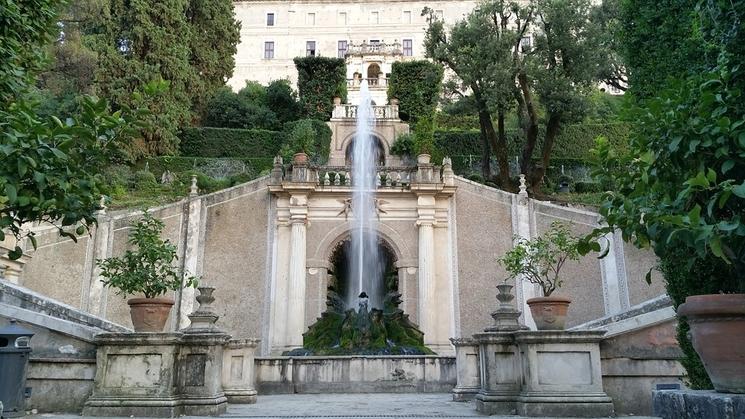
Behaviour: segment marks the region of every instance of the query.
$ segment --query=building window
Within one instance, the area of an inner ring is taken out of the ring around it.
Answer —
[[[379,12],[375,11],[371,13],[371,23],[374,24],[378,24],[380,23]]]
[[[345,58],[348,48],[348,44],[346,40],[339,40],[338,43],[338,58]]]
[[[412,16],[411,11],[404,11],[403,14],[403,23],[407,24],[411,24],[412,22]]]
[[[410,39],[403,39],[402,41],[403,51],[403,55],[406,56],[413,56],[413,41]]]
[[[338,24],[344,26],[348,25],[347,24],[347,13],[345,12],[339,12],[338,17]]]
[[[267,13],[266,21],[266,25],[269,26],[274,26],[275,22],[275,14],[273,13]]]
[[[316,56],[316,42],[314,41],[307,41],[306,44],[306,56]]]
[[[520,43],[520,48],[522,52],[529,52],[532,48],[532,39],[530,36],[526,36],[521,38]]]
[[[315,24],[315,13],[308,13],[306,17],[306,24],[312,26],[316,25]]]
[[[268,41],[264,43],[264,59],[273,59],[274,57],[274,42],[272,41]]]

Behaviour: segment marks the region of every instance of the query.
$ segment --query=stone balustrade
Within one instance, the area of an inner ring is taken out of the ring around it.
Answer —
[[[411,184],[416,172],[416,167],[384,167],[382,166],[377,169],[375,183],[378,188],[406,188]],[[350,187],[354,185],[355,181],[352,176],[351,166],[324,166],[316,169],[318,185],[326,187],[331,186],[345,186]]]
[[[378,87],[379,88],[384,88],[388,86],[388,79],[384,78],[354,78],[350,79],[347,79],[347,87],[352,90],[359,89],[361,84],[363,80],[367,82],[368,86],[372,88]]]
[[[374,105],[372,108],[373,117],[377,120],[399,120],[399,112],[398,105]],[[332,119],[351,119],[356,120],[357,114],[357,105],[345,104],[339,104],[334,107],[332,114]]]
[[[374,42],[372,43],[350,44],[346,53],[347,56],[376,55],[403,55],[402,46],[400,42],[390,43]]]

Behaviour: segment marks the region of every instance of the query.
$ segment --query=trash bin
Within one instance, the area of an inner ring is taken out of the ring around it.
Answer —
[[[3,407],[0,416],[4,418],[20,417],[25,415],[25,398],[27,393],[25,384],[28,360],[31,349],[29,344],[33,333],[17,324],[15,319],[11,319],[8,326],[0,328],[0,400]]]

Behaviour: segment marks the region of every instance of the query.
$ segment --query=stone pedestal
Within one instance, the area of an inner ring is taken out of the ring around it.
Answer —
[[[679,390],[662,390],[653,392],[653,415],[666,419],[676,419],[680,418],[693,419],[707,419],[711,418],[724,419],[738,419],[745,418],[745,394],[718,393],[713,391]]]
[[[466,338],[456,339],[449,339],[455,348],[456,358],[457,383],[451,392],[454,401],[467,401],[473,399],[480,390],[479,359],[479,350],[478,343],[473,339]]]
[[[182,413],[178,388],[176,384],[176,369],[182,333],[104,333],[96,336],[95,342],[98,347],[97,354],[97,368],[93,393],[85,404],[82,415],[89,416],[176,417]]]
[[[521,387],[521,373],[519,352],[514,340],[514,334],[510,332],[488,332],[474,335],[474,339],[479,343],[480,374],[481,380],[480,389],[475,398],[477,411],[484,414],[492,415],[496,414],[505,415],[515,414],[517,410],[517,402]]]
[[[182,414],[193,416],[219,416],[227,411],[227,400],[222,387],[223,348],[231,337],[227,334],[219,333],[191,333],[187,330],[182,339],[177,366],[178,370],[177,383]]]
[[[517,406],[517,414],[525,416],[604,417],[614,415],[612,401],[603,391],[602,382],[599,343],[605,331],[520,331],[514,333],[515,342],[519,348],[522,373],[522,387],[519,394]]]
[[[257,397],[257,392],[255,388],[254,363],[255,349],[260,341],[257,339],[242,339],[240,340],[230,340],[224,349],[223,354],[222,379],[224,393],[229,403],[244,404],[251,404],[256,403]]]

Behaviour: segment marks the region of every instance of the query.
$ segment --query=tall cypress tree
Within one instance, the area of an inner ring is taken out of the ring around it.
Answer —
[[[135,158],[144,155],[176,153],[178,143],[177,130],[193,122],[206,101],[232,74],[234,63],[233,57],[239,37],[239,26],[233,16],[231,0],[164,0],[157,2],[142,0],[110,0],[108,17],[100,28],[95,48],[99,54],[99,67],[96,73],[96,82],[101,94],[120,106],[144,106],[150,109],[149,126],[143,130],[142,142],[134,145],[130,151]],[[131,94],[149,83],[161,84],[161,89],[146,97]]]

